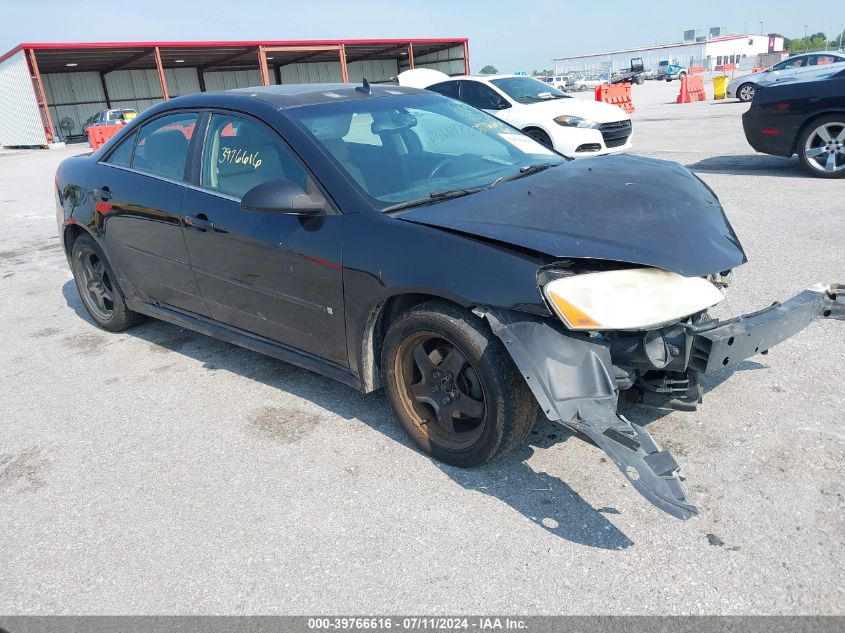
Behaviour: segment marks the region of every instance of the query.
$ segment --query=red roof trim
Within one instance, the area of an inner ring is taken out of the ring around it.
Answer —
[[[396,45],[412,43],[417,44],[442,44],[453,43],[460,46],[470,40],[466,38],[394,38],[390,39],[350,39],[328,40],[247,40],[225,41],[152,41],[101,42],[37,43],[30,42],[22,43],[0,56],[0,62],[23,50],[70,50],[112,48],[212,48],[235,47],[280,46],[338,45],[343,44],[348,46],[363,45]]]

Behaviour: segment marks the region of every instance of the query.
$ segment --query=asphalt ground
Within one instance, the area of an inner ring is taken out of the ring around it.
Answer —
[[[486,467],[467,471],[438,464],[417,452],[400,432],[382,393],[365,396],[315,374],[161,322],[149,321],[120,335],[100,331],[85,314],[58,242],[52,189],[54,170],[62,159],[86,149],[75,145],[58,151],[0,151],[0,613],[130,614],[499,613],[544,614],[844,614],[845,595],[843,492],[845,323],[820,321],[771,351],[707,379],[705,401],[698,412],[662,414],[630,406],[625,414],[647,428],[679,460],[700,515],[684,523],[658,511],[632,490],[600,451],[541,418],[528,441],[511,455]],[[717,192],[748,254],[749,263],[737,269],[722,315],[738,314],[790,296],[817,281],[845,281],[845,186],[805,176],[796,160],[756,155],[743,138],[740,116],[747,106],[732,101],[674,105],[678,82],[635,85],[634,152],[687,164]]]

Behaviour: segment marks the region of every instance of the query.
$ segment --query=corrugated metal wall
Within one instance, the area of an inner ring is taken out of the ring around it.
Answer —
[[[95,72],[44,74],[42,79],[54,126],[58,134],[64,138],[70,136],[82,134],[82,123],[95,113],[106,107],[105,100],[100,82],[99,74]]]
[[[0,63],[0,115],[0,146],[11,146],[44,145],[47,141],[42,118],[38,108],[34,87],[26,61],[25,54],[21,51]]]
[[[425,55],[419,55],[415,54],[414,59],[415,68],[430,68],[444,73],[450,75],[463,75],[465,72],[463,44],[436,53]],[[406,56],[399,61],[398,68],[400,73],[410,67]]]
[[[84,122],[95,113],[108,107],[98,72],[73,72],[42,75],[42,80],[56,131],[63,137],[81,135]],[[162,92],[156,69],[140,70],[118,70],[104,75],[111,108],[131,108],[141,112],[162,100]],[[283,84],[304,83],[341,82],[340,61],[290,64],[280,67],[281,80]],[[407,66],[407,57],[398,59],[354,61],[347,65],[349,81],[358,84],[365,77],[372,82],[388,82]],[[251,70],[229,71],[208,71],[203,74],[206,90],[217,91],[261,85],[259,69]],[[415,56],[415,67],[433,68],[448,74],[464,74],[463,49],[462,45],[428,55]],[[197,68],[165,68],[165,74],[169,95],[173,97],[200,92],[200,85]],[[276,84],[276,70],[270,66],[270,82]],[[21,52],[25,77],[29,81],[25,60]]]
[[[303,63],[286,65],[280,68],[283,84],[341,82],[342,78],[339,61],[335,62]],[[367,60],[348,63],[347,70],[349,81],[355,83],[360,83],[365,76],[370,82],[387,82],[398,74],[398,64],[396,59],[388,60]]]
[[[205,86],[207,91],[217,91],[256,86],[261,86],[261,82],[260,71],[256,70],[224,71],[208,71],[204,73]],[[270,71],[270,84],[275,83],[274,73]]]
[[[83,124],[90,116],[107,107],[105,96],[98,72],[75,72],[42,75],[42,79],[55,126],[62,136],[81,135]],[[105,75],[105,81],[112,108],[132,108],[139,112],[163,100],[157,70],[118,70]],[[173,97],[199,92],[200,88],[196,70],[191,68],[164,69],[169,95]]]

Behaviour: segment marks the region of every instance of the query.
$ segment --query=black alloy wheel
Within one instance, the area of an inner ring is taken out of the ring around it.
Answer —
[[[463,450],[475,444],[482,435],[486,421],[486,408],[483,390],[477,373],[463,352],[452,342],[432,332],[420,332],[406,338],[401,344],[395,359],[394,371],[399,378],[400,396],[403,406],[419,420],[421,433],[430,441],[447,450]]]
[[[143,319],[142,315],[128,309],[114,273],[101,248],[91,235],[85,234],[79,236],[72,244],[70,262],[76,286],[85,308],[97,325],[109,331],[118,332],[133,326]]]
[[[81,297],[86,307],[98,320],[108,321],[114,316],[115,300],[114,287],[111,278],[103,260],[90,246],[84,245],[74,253],[74,261],[81,274],[83,286],[80,290]]]
[[[393,319],[388,328],[383,341],[380,366],[382,380],[388,400],[403,430],[422,452],[451,465],[469,467],[488,462],[509,451],[523,440],[536,419],[538,408],[534,397],[501,341],[482,318],[456,305],[434,299],[413,307]]]

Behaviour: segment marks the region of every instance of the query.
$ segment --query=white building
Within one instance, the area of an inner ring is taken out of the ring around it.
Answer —
[[[707,70],[713,70],[717,65],[737,63],[745,67],[756,66],[762,55],[783,51],[783,37],[775,35],[758,35],[746,34],[711,37],[702,37],[686,42],[628,49],[578,56],[554,58],[555,74],[561,74],[572,71],[591,71],[610,72],[630,67],[632,58],[641,57],[646,68],[656,70],[660,61],[671,60],[685,66],[702,66]]]

